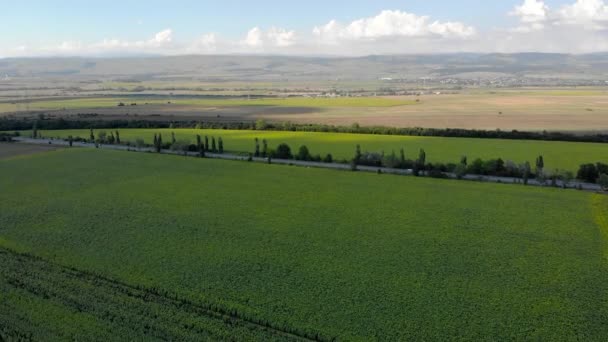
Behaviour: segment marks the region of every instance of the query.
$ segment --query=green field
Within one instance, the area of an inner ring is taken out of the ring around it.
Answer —
[[[491,159],[500,158],[520,163],[527,161],[533,163],[539,155],[544,155],[546,170],[561,169],[575,172],[581,164],[601,162],[608,163],[608,144],[514,140],[462,138],[428,137],[373,135],[332,133],[230,130],[161,129],[119,129],[122,141],[135,141],[138,137],[151,145],[154,134],[162,133],[165,142],[171,137],[171,131],[175,133],[177,139],[195,141],[195,135],[222,136],[226,150],[237,152],[253,152],[255,148],[254,138],[267,139],[271,149],[282,143],[288,143],[295,152],[302,145],[306,145],[313,154],[332,154],[335,159],[352,159],[357,144],[361,145],[362,149],[371,152],[399,153],[400,148],[404,148],[408,158],[415,159],[422,147],[427,153],[427,158],[430,162],[457,163],[462,155],[466,155],[471,162],[474,158]],[[66,138],[70,135],[89,138],[89,130],[60,130],[58,131],[40,131],[43,136]],[[25,131],[24,135],[31,134]]]
[[[359,97],[319,98],[293,97],[289,98],[237,99],[209,99],[158,97],[160,96],[148,97],[100,97],[51,100],[33,100],[28,103],[30,110],[48,110],[116,107],[121,101],[128,106],[135,102],[138,106],[168,104],[169,100],[172,105],[196,106],[201,107],[226,107],[267,106],[290,107],[325,108],[338,107],[354,108],[365,107],[392,107],[416,104],[414,100],[405,100],[401,98]],[[4,103],[0,107],[1,111],[16,111],[17,105]]]
[[[0,160],[0,261],[0,336],[27,334],[36,339],[68,339],[89,340],[96,336],[139,340],[162,339],[187,340],[196,329],[209,333],[198,338],[220,339],[234,331],[234,339],[290,339],[279,331],[292,331],[319,339],[362,340],[563,340],[605,341],[608,337],[608,198],[583,192],[516,186],[426,179],[101,150],[69,149]],[[236,317],[219,319],[195,314],[202,308]],[[254,321],[275,327],[278,333],[247,326]],[[39,259],[8,252],[30,253]],[[155,329],[155,319],[167,323]]]

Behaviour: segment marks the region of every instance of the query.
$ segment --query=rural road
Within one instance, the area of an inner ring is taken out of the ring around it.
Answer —
[[[272,159],[272,164],[277,164],[297,166],[341,170],[350,170],[351,166],[347,164],[335,163],[326,163],[292,160]],[[497,183],[511,184],[522,181],[521,179],[509,177],[486,176],[476,175],[465,175],[462,180]],[[13,140],[22,143],[43,145],[70,146],[67,141],[56,139],[36,139],[21,137],[14,137]],[[358,171],[378,173],[379,169],[382,173],[388,174],[401,175],[413,175],[413,170],[393,169],[394,168],[379,167],[357,166]],[[102,144],[98,147],[103,149],[142,152],[155,152],[153,147],[139,148],[131,146]],[[247,161],[248,157],[234,154],[216,154],[206,152],[206,158],[242,161]],[[567,188],[577,188],[580,186],[583,190],[590,191],[602,191],[601,187],[596,184],[573,181],[568,184]],[[72,142],[74,147],[96,148],[94,143]],[[543,184],[535,179],[529,179],[528,186],[538,186],[549,187],[548,183]],[[161,153],[175,155],[184,155],[183,152],[168,150],[162,150]],[[268,159],[253,157],[253,162],[266,163]],[[198,152],[186,152],[187,156],[195,157],[198,156]],[[451,173],[445,174],[451,179],[457,179],[456,175]],[[558,187],[563,187],[563,182],[557,181]]]

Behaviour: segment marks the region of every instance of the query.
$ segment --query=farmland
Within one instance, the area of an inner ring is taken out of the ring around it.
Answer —
[[[0,143],[0,159],[2,159],[24,155],[45,152],[56,149],[58,148],[54,146],[34,145],[15,144],[9,143]]]
[[[316,339],[365,340],[435,340],[458,339],[481,340],[531,339],[550,340],[605,340],[608,335],[608,278],[606,197],[582,192],[402,177],[101,150],[66,149],[0,161],[0,259],[5,266],[0,271],[0,331],[6,335],[20,333],[69,339],[88,339],[94,337],[145,339],[190,339],[194,330],[202,332],[199,338],[284,339],[312,336]],[[130,312],[140,314],[121,316],[120,307]],[[252,322],[263,322],[275,330],[260,327]]]
[[[285,98],[267,97],[269,92],[260,92],[257,98],[248,99],[246,94],[236,98],[215,95],[209,92],[199,92],[182,96],[172,96],[167,93],[155,92],[148,94],[120,93],[103,96],[84,96],[77,94],[56,98],[50,97],[34,98],[26,102],[20,97],[17,102],[5,101],[0,103],[0,116],[15,115],[20,117],[35,116],[42,112],[56,117],[73,118],[83,114],[96,114],[97,119],[112,119],[130,117],[152,120],[253,121],[260,118],[278,122],[321,123],[340,125],[349,125],[356,123],[366,126],[376,125],[410,127],[522,130],[543,131],[599,131],[604,132],[608,130],[608,93],[604,87],[585,89],[571,88],[555,89],[551,88],[483,90],[464,90],[435,94],[423,89],[415,90],[425,93],[420,96],[356,97],[318,98],[297,96]],[[122,102],[127,106],[117,107]]]
[[[540,141],[479,139],[467,138],[426,137],[374,135],[335,133],[255,131],[240,130],[155,129],[118,129],[123,141],[134,141],[139,138],[151,145],[154,134],[161,133],[166,141],[174,131],[177,140],[186,140],[194,142],[196,135],[222,137],[227,150],[235,152],[254,152],[254,138],[267,139],[270,148],[274,148],[281,143],[288,143],[294,151],[302,145],[306,145],[313,154],[332,154],[335,159],[351,159],[354,155],[356,145],[360,144],[363,150],[373,152],[398,153],[402,147],[410,158],[415,158],[420,148],[426,151],[430,162],[457,163],[464,154],[471,160],[476,158],[489,159],[501,158],[519,163],[527,161],[532,162],[540,155],[544,156],[547,170],[559,169],[576,171],[582,163],[608,162],[608,144]],[[69,135],[89,138],[89,130],[58,130],[56,131],[39,131],[43,136],[67,138]],[[28,135],[29,131],[22,134]]]
[[[324,108],[341,107],[353,108],[364,107],[392,107],[416,104],[416,101],[396,98],[371,97],[331,98],[292,97],[288,98],[256,98],[252,99],[242,98],[202,98],[190,97],[173,99],[169,96],[142,96],[140,97],[94,97],[35,100],[29,103],[30,109],[35,110],[80,109],[91,109],[109,107],[117,107],[119,103],[145,105],[173,104],[197,107],[201,108],[218,106],[223,107],[273,106],[284,107],[320,107]],[[5,105],[4,110],[11,108]],[[15,108],[18,104],[12,104]]]

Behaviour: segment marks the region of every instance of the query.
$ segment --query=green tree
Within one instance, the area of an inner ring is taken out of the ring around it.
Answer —
[[[540,155],[536,160],[536,172],[537,176],[542,177],[543,175],[543,170],[545,165],[544,163],[544,159],[542,155]]]
[[[37,125],[38,127],[37,121],[34,121],[32,129],[32,137],[33,139],[37,139],[38,137],[38,130]]]
[[[220,136],[218,139],[218,150],[220,154],[223,154],[224,150],[223,140]]]
[[[358,143],[356,146],[356,150],[354,159],[355,164],[359,164],[361,160],[362,156],[361,147]]]
[[[256,136],[255,141],[255,154],[254,152],[255,157],[259,157],[260,155],[260,149],[259,140]]]
[[[263,145],[262,153],[262,157],[264,157],[268,156],[268,143],[266,139],[263,139],[262,143]]]
[[[117,144],[121,144],[120,135],[119,136],[119,131],[117,131],[119,130],[115,131],[116,137],[116,142]]]
[[[581,165],[579,169],[577,174],[577,178],[586,182],[591,183],[595,183],[599,176],[599,173],[595,164],[589,164],[591,163],[587,164]]]
[[[91,143],[95,142],[95,138],[93,128],[90,128],[90,139],[89,139]]]
[[[162,141],[162,134],[159,134],[155,145],[156,151],[157,153],[161,153],[162,149],[163,142]]]
[[[405,151],[402,147],[400,150],[400,161],[402,168],[405,165],[406,161]]]
[[[462,164],[466,167],[468,165],[468,161],[467,156],[462,156],[461,159],[460,164]]]
[[[210,147],[209,142],[208,136],[205,136],[205,151],[208,152],[210,151],[209,148]]]
[[[302,145],[299,149],[298,153],[296,156],[296,158],[297,160],[308,161],[312,159],[311,155],[307,147],[308,146]]]
[[[216,142],[215,137],[212,137],[212,144],[211,142],[212,146],[211,149],[213,153],[216,153],[217,151]]]
[[[287,144],[283,143],[278,146],[274,156],[278,159],[292,159],[293,157],[290,147]]]
[[[419,157],[418,158],[414,164],[414,167],[413,172],[415,176],[419,176],[420,175],[420,171],[424,171],[426,164],[426,153],[422,148],[419,153]]]
[[[524,185],[528,185],[529,180],[531,173],[531,167],[530,163],[526,161],[522,169],[522,174]]]
[[[176,138],[174,132],[171,132],[172,141],[172,145],[176,143]]]
[[[100,131],[98,134],[97,142],[100,144],[102,144],[106,142],[107,133],[104,131]]]
[[[332,154],[327,154],[323,160],[323,162],[328,163],[333,163],[333,158]]]
[[[203,146],[201,136],[197,134],[196,138],[197,144],[197,150],[199,153],[200,157],[205,157],[205,147]]]
[[[465,177],[467,173],[467,165],[463,163],[459,163],[454,170],[455,176],[456,174],[457,179],[461,179]]]
[[[265,120],[261,119],[259,119],[256,121],[255,128],[257,130],[265,130],[268,126]]]
[[[69,146],[72,147],[73,145],[73,139],[72,135],[69,135],[68,138]]]

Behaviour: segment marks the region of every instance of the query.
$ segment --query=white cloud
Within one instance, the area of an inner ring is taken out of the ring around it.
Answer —
[[[296,37],[295,31],[288,31],[282,28],[272,27],[266,31],[264,31],[258,27],[250,29],[242,43],[246,46],[256,49],[267,47],[288,47],[295,44]]]
[[[205,34],[198,39],[194,41],[191,45],[187,47],[187,53],[215,53],[218,49],[218,44],[219,39],[215,33],[208,33],[210,34]]]
[[[180,41],[169,28],[152,35],[148,39],[130,40],[115,38],[94,42],[67,41],[45,46],[36,46],[29,44],[17,47],[0,47],[0,56],[81,56],[144,54],[177,55],[181,54],[248,53],[309,55],[347,55],[470,52],[555,52],[578,53],[608,51],[608,7],[605,0],[570,0],[569,4],[551,8],[542,0],[521,0],[508,14],[518,19],[515,26],[479,31],[469,24],[452,20],[439,21],[427,16],[396,10],[385,10],[375,15],[344,23],[332,20],[307,32],[298,32],[274,26],[268,28],[254,27],[240,39],[231,39],[212,33],[202,34],[192,41]]]
[[[523,4],[515,7],[511,15],[519,17],[521,22],[527,24],[531,24],[540,23],[546,21],[548,18],[549,7],[541,0],[525,0]]]
[[[264,44],[263,41],[263,37],[262,39],[263,34],[261,29],[257,27],[255,27],[248,31],[247,35],[244,41],[244,44],[251,47],[260,47]]]
[[[441,37],[448,37],[467,38],[473,36],[476,32],[474,28],[459,22],[441,22],[437,21],[431,22],[429,16],[420,16],[407,12],[386,10],[373,17],[356,20],[345,26],[334,20],[322,26],[315,27],[312,34],[326,42],[335,42],[338,40],[363,40],[361,39],[374,40],[395,37],[419,37],[435,35]]]
[[[603,0],[577,0],[574,4],[563,6],[559,12],[560,21],[567,24],[582,25],[592,28],[599,29],[605,28],[608,23],[608,7]]]
[[[291,46],[295,44],[296,36],[295,31],[288,31],[284,29],[280,28],[272,27],[266,34],[267,39],[274,45],[278,47],[286,47]]]

